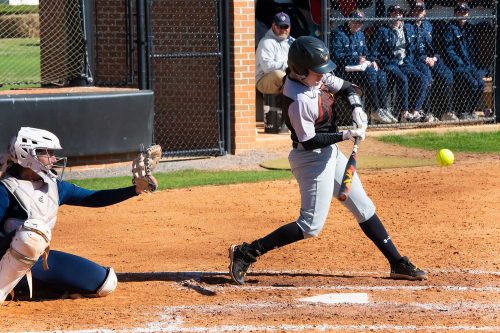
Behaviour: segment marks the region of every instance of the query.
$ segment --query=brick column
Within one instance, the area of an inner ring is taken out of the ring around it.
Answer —
[[[236,154],[253,149],[256,142],[256,120],[255,102],[256,98],[255,87],[255,15],[254,0],[235,0],[229,2],[230,17],[231,27],[230,31],[231,53],[231,81],[232,107],[233,140],[231,153]]]

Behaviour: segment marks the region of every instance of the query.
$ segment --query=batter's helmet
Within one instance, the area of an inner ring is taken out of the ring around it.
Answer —
[[[334,70],[336,66],[330,59],[329,51],[324,43],[317,38],[308,36],[302,36],[295,40],[290,47],[288,55],[288,67],[296,74],[304,76],[308,75],[308,70],[310,70],[320,74],[325,74]]]

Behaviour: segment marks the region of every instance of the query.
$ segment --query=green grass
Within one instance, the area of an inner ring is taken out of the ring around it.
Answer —
[[[500,131],[474,132],[460,131],[462,132],[450,132],[442,133],[424,132],[416,134],[406,135],[388,135],[377,138],[383,142],[397,144],[408,147],[419,148],[427,150],[436,150],[446,148],[456,152],[491,153],[500,153]]]
[[[212,171],[190,170],[183,170],[169,173],[155,173],[155,178],[159,181],[159,190],[166,189],[187,188],[191,187],[209,185],[223,185],[241,183],[252,183],[257,182],[292,178],[290,171],[277,170],[267,171]],[[124,176],[122,177],[98,178],[89,179],[69,180],[68,181],[79,186],[90,189],[97,190],[125,187],[131,185],[131,176]]]
[[[6,4],[0,4],[0,15],[8,15],[19,14],[38,13],[40,8],[36,5],[19,5],[15,6]]]
[[[40,69],[40,42],[38,38],[14,38],[6,39],[0,39],[0,83],[13,82],[40,82],[41,78]],[[16,85],[1,87],[2,91],[12,87],[14,88],[18,88],[21,86]]]

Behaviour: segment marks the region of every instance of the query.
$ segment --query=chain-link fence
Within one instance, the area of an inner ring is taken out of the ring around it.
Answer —
[[[220,15],[222,15],[221,4],[219,0],[153,0],[151,11],[151,27],[154,38],[152,55],[154,72],[155,110],[155,141],[163,146],[166,156],[220,155],[224,153],[223,130],[223,95],[222,91],[223,75],[222,39]]]
[[[362,87],[365,93],[364,102],[372,126],[384,127],[393,126],[429,126],[446,123],[475,123],[494,122],[493,101],[493,76],[495,72],[496,22],[495,0],[485,0],[465,2],[445,1],[429,1],[425,4],[419,1],[339,1],[330,2],[330,33],[328,40],[332,59],[337,65],[336,74]],[[351,122],[350,108],[338,99],[340,105],[337,109],[341,126],[349,126]]]
[[[80,0],[40,0],[38,5],[18,5],[0,4],[0,83],[3,89],[38,86],[43,85],[66,85],[74,79],[82,76],[85,64],[84,39]]]

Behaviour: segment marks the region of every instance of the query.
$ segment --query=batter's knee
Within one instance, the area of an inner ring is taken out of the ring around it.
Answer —
[[[320,233],[323,228],[324,224],[324,220],[323,222],[317,221],[314,222],[316,223],[307,223],[306,221],[299,219],[297,223],[299,227],[302,231],[304,236],[304,239],[311,238],[319,236]]]
[[[96,297],[103,297],[107,296],[113,292],[116,288],[118,282],[117,277],[112,267],[109,267],[107,276],[105,280],[93,296]]]

